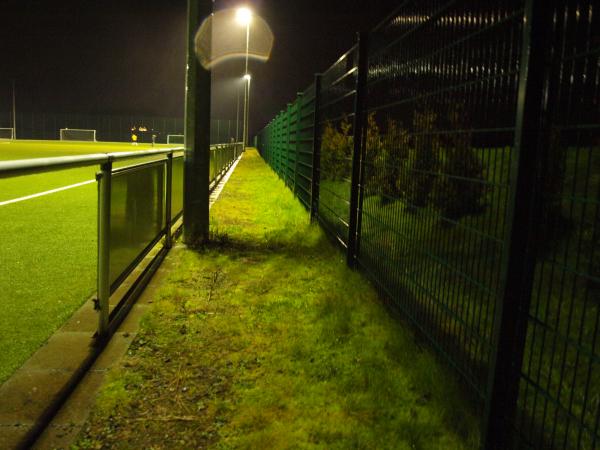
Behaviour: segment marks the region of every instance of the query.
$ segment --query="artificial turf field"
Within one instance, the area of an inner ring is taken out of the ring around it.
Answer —
[[[96,275],[96,242],[97,186],[92,183],[54,193],[9,204],[3,202],[95,179],[98,165],[87,167],[5,179],[0,179],[0,233],[2,240],[0,247],[0,384],[4,381],[64,323],[95,291]],[[17,141],[0,141],[0,161],[126,151],[147,150],[152,148],[150,144],[110,143],[99,142]],[[173,147],[171,145],[156,145],[153,149]]]

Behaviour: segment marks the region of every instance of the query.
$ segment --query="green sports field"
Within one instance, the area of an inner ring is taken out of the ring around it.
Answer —
[[[0,180],[0,233],[2,240],[0,247],[0,347],[2,355],[0,359],[0,383],[4,381],[59,327],[95,292],[97,188],[94,182],[31,198],[26,197],[93,180],[99,166],[94,166]],[[152,148],[150,144],[47,141],[0,141],[0,161],[126,151],[147,150]],[[167,145],[156,145],[154,149],[172,147]]]

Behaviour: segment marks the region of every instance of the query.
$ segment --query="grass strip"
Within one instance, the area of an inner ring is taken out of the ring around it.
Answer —
[[[341,254],[328,242],[319,228],[309,224],[306,212],[254,151],[247,152],[212,210],[212,243],[202,250],[181,249],[169,260],[169,273],[120,368],[112,371],[74,448],[327,448],[464,449],[477,447],[479,422],[453,374],[425,349],[411,331],[389,315],[372,287],[360,274],[346,268]]]
[[[96,279],[96,228],[97,212],[96,203],[97,189],[94,183],[49,195],[0,207],[0,233],[3,237],[0,253],[0,303],[2,310],[0,317],[0,383],[4,381],[32,355],[95,291]]]

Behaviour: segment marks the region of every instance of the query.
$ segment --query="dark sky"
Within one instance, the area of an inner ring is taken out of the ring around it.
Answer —
[[[10,110],[11,79],[16,79],[18,111],[114,114],[124,113],[182,117],[184,109],[186,0],[109,0],[95,1],[5,0],[0,2],[3,18],[0,30],[0,111]],[[386,0],[216,0],[215,9],[248,5],[269,23],[275,36],[275,44],[271,58],[266,64],[251,60],[250,71],[253,75],[251,105],[251,133],[258,130],[312,81],[315,72],[324,70],[353,44],[356,31],[370,27],[390,11],[398,1]],[[213,71],[213,118],[235,119],[236,94],[231,81],[243,73],[243,61],[224,62]]]

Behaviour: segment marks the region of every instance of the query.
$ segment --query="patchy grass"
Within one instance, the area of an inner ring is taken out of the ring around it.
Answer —
[[[331,246],[317,227],[309,225],[305,211],[253,150],[246,154],[213,210],[213,242],[200,252],[181,248],[170,260],[170,273],[120,369],[112,373],[98,398],[97,405],[75,448],[329,448],[465,449],[478,447],[478,419],[462,396],[459,383],[408,330],[388,315],[371,286],[357,273],[346,268],[341,254]]]

